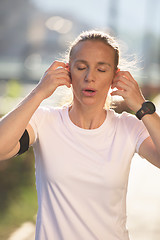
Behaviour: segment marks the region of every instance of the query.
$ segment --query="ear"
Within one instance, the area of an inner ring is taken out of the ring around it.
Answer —
[[[66,67],[65,67],[66,69],[69,73],[69,75],[72,83],[72,79],[71,76],[69,63],[66,63]]]
[[[112,85],[117,74],[120,70],[119,68],[118,68],[114,70],[114,75],[112,80],[111,87],[112,89]]]
[[[118,69],[115,69],[114,75],[113,80],[117,74],[120,70],[120,68],[116,68]]]
[[[66,67],[65,67],[69,72],[70,70],[69,63],[66,63]]]
[[[118,67],[115,73],[116,74],[120,71],[120,67],[119,69]]]

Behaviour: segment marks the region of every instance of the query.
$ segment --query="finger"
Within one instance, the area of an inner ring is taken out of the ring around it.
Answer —
[[[120,90],[125,90],[125,91],[129,90],[129,86],[123,82],[121,81],[117,81],[119,82],[115,82],[112,86],[112,89],[116,88]]]
[[[61,86],[65,85],[70,88],[71,87],[71,83],[70,79],[65,76],[66,77],[62,77],[58,78],[58,76],[55,80],[54,78],[54,85],[58,87]]]
[[[124,84],[129,85],[128,81],[129,83],[128,79],[127,79],[123,76],[118,76],[114,78],[112,82],[111,89],[115,88],[116,87],[120,84],[121,84],[121,82]]]
[[[59,79],[62,78],[66,78],[69,83],[71,83],[70,71],[69,73],[68,71],[64,69],[63,71],[57,71],[56,69],[56,75]]]
[[[117,72],[117,73],[115,77],[124,77],[128,80],[133,83],[137,82],[136,81],[133,77],[130,72],[126,71],[121,71]]]
[[[122,90],[117,89],[119,90],[114,91],[109,94],[112,96],[120,96],[124,98],[125,100],[126,92]]]
[[[124,72],[120,71],[118,72],[117,72],[113,80],[115,80],[115,81],[122,78],[127,78],[125,79],[130,80],[129,76]]]
[[[122,82],[126,84],[128,86],[133,87],[137,85],[137,83],[131,75],[130,76],[131,76],[130,79],[128,74],[129,73],[123,72],[121,74],[117,74],[114,79],[113,79],[111,88],[114,88],[114,85],[118,83],[117,82],[121,81]]]
[[[132,76],[129,71],[116,71],[118,72],[115,74],[119,75],[123,75],[129,78],[133,77]]]
[[[126,90],[130,88],[133,88],[134,87],[134,83],[126,78],[127,77],[121,76],[123,77],[116,78],[113,83],[111,87],[112,89],[116,87],[119,88],[117,87],[121,87],[125,89]]]
[[[59,67],[54,70],[49,70],[45,72],[45,77],[47,75],[53,77],[51,76],[56,77],[60,78],[64,76],[68,76],[70,79],[70,72],[66,69],[62,67]]]
[[[58,68],[59,67],[65,68],[66,66],[67,65],[63,62],[57,61],[58,60],[54,61],[51,65],[46,71],[54,70]]]
[[[68,72],[67,73],[67,69],[66,72],[57,72],[54,76],[54,78],[60,79],[64,79],[70,83],[71,83],[71,79]]]
[[[67,69],[60,66],[58,67],[54,70],[50,70],[47,72],[51,72],[55,71],[55,73],[64,73],[68,75],[69,71]]]
[[[53,71],[49,71],[45,73],[45,74],[41,80],[41,81],[46,82],[48,82],[48,84],[52,84],[52,83],[57,85],[57,86],[65,84],[67,82],[68,85],[72,84],[71,83],[71,79],[68,72],[67,71],[67,70],[60,71],[60,68],[58,72],[58,70]]]
[[[58,85],[61,86],[66,85],[69,89],[71,86],[71,82],[69,80],[65,79],[59,79],[59,81]]]

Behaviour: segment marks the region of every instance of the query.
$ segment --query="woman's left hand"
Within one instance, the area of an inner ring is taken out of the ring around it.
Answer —
[[[142,105],[145,100],[144,96],[143,96],[138,84],[132,76],[129,71],[118,71],[115,76],[112,83],[111,88],[112,89],[117,88],[117,90],[113,90],[111,94],[111,96],[117,95],[123,97],[127,105],[132,111],[136,112],[140,109]]]

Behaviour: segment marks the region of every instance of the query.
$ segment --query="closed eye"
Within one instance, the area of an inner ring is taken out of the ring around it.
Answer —
[[[85,70],[87,68],[85,67],[77,67],[78,70]]]
[[[106,70],[98,69],[99,72],[106,72]]]

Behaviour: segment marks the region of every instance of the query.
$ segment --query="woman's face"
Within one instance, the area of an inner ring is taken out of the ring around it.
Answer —
[[[109,89],[112,83],[113,78],[115,74],[115,62],[114,64],[115,55],[114,51],[111,47],[100,41],[96,41],[86,40],[87,41],[80,42],[74,47],[71,58],[70,63],[70,69],[73,91],[74,98],[73,100],[74,104],[77,103],[83,105],[98,105],[104,108],[104,106]]]

